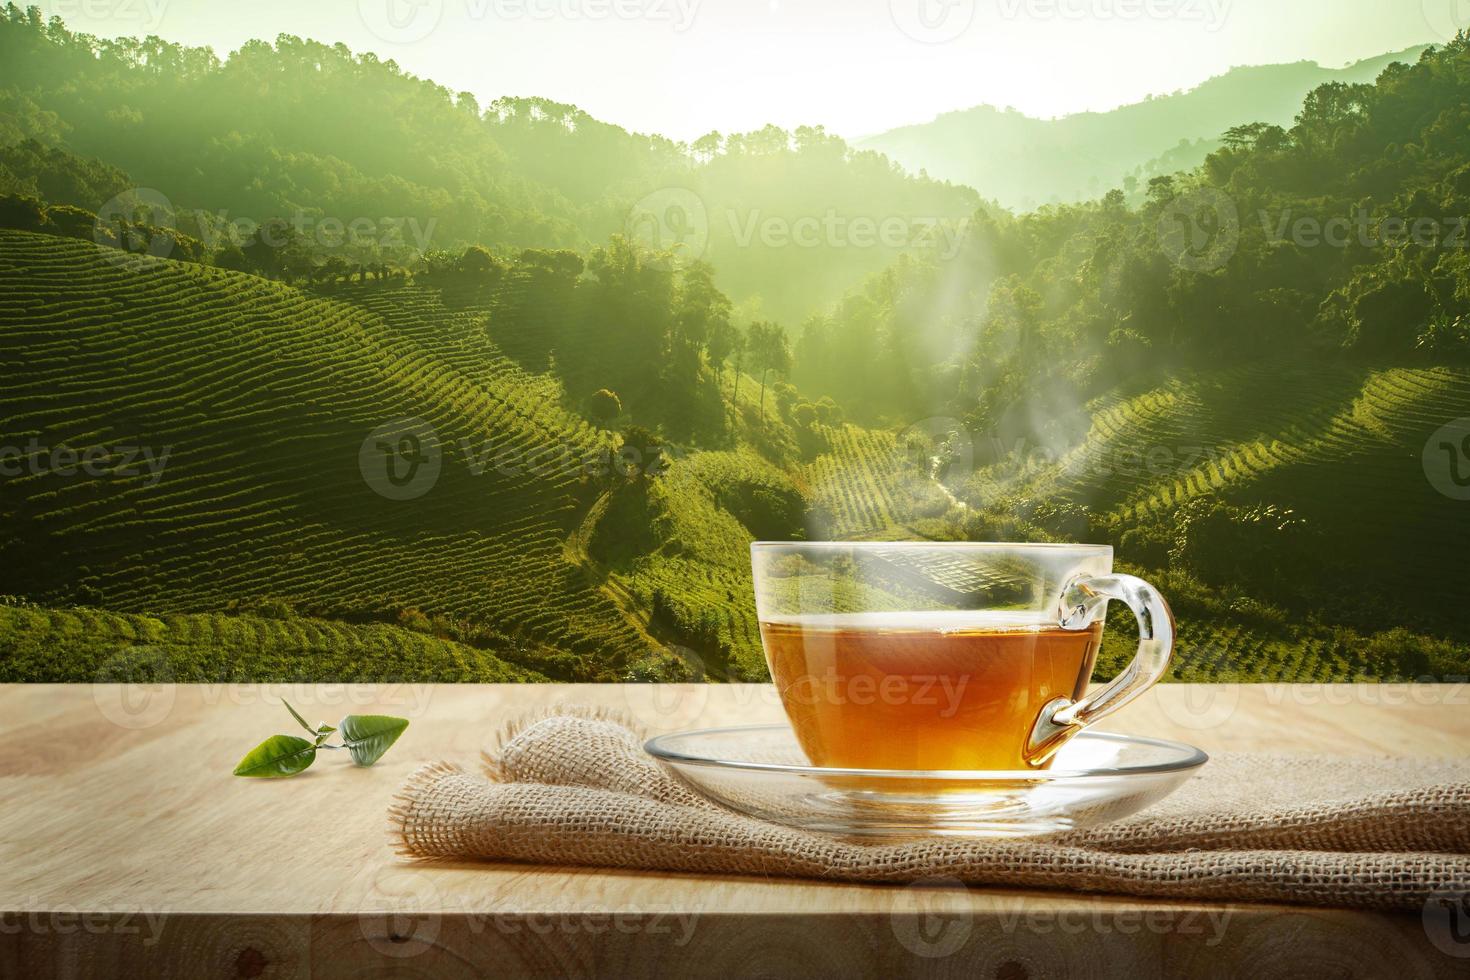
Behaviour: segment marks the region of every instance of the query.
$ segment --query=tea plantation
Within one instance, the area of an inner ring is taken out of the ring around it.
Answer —
[[[77,603],[155,614],[219,611],[233,603],[273,600],[304,614],[351,619],[394,618],[419,609],[576,659],[558,671],[575,676],[612,676],[647,643],[563,555],[562,541],[579,520],[575,470],[486,465],[491,458],[522,460],[549,447],[589,448],[598,440],[584,421],[564,411],[503,358],[457,356],[454,338],[416,331],[425,297],[397,307],[390,322],[363,306],[318,297],[259,277],[105,249],[73,239],[0,231],[0,349],[4,358],[0,416],[12,453],[0,503],[0,590],[47,604]],[[358,456],[376,427],[404,417],[419,419],[436,433],[443,459],[439,477],[415,499],[387,499],[365,481]],[[93,477],[81,478],[55,450],[94,451]],[[154,474],[135,459],[139,447],[164,463]]]
[[[1423,366],[1238,367],[1111,394],[1080,409],[1080,435],[1048,454],[1008,453],[938,486],[925,453],[892,432],[831,419],[802,427],[757,376],[727,370],[718,382],[729,420],[722,445],[667,445],[665,470],[628,479],[596,477],[566,460],[606,457],[619,438],[588,418],[577,395],[597,385],[597,318],[553,302],[522,303],[530,274],[515,269],[492,288],[400,278],[301,289],[243,273],[120,252],[69,238],[0,230],[0,424],[7,437],[0,497],[0,592],[24,598],[0,609],[0,680],[90,680],[146,657],[160,657],[174,679],[334,680],[763,679],[765,671],[749,586],[748,541],[757,538],[1013,538],[1111,540],[1121,565],[1154,579],[1173,601],[1181,623],[1175,680],[1319,680],[1443,678],[1470,672],[1456,607],[1457,559],[1470,545],[1459,502],[1434,489],[1421,459],[1426,439],[1448,420],[1470,416],[1470,368]],[[368,478],[382,425],[413,418],[436,439],[439,472],[401,499]],[[1131,652],[1127,614],[1115,612],[1098,675],[1114,673]]]

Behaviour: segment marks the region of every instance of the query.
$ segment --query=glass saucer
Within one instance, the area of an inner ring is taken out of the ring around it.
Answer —
[[[699,792],[741,813],[792,827],[835,834],[901,838],[942,836],[1019,837],[1090,827],[1122,818],[1157,802],[1184,783],[1208,758],[1202,750],[1181,743],[1138,736],[1082,731],[1057,751],[1050,769],[1018,771],[943,771],[842,769],[811,766],[787,724],[708,729],[664,735],[648,740],[645,751],[671,766]]]

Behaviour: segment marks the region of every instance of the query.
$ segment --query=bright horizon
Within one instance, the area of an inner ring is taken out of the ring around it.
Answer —
[[[49,0],[38,5],[76,30],[108,36],[156,34],[175,43],[210,46],[223,57],[246,41],[292,34],[392,58],[406,71],[477,97],[483,105],[501,96],[534,96],[577,105],[595,117],[634,130],[689,141],[711,130],[743,132],[771,123],[787,128],[816,124],[851,140],[980,104],[1008,106],[1038,118],[1109,109],[1198,84],[1235,66],[1314,61],[1330,68],[1424,43],[1443,43],[1468,19],[1453,0],[1422,0],[1393,4],[1372,0],[1306,0],[1288,5],[1262,0],[647,0],[332,0],[313,3],[261,0],[247,7],[196,0]]]

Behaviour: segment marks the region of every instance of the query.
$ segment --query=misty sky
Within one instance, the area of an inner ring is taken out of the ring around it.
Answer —
[[[1110,107],[1195,84],[1234,65],[1313,60],[1332,66],[1421,43],[1442,41],[1470,17],[1470,4],[1454,0],[510,0],[54,0],[38,4],[76,29],[107,36],[157,34],[174,41],[213,46],[222,56],[248,39],[290,33],[374,51],[413,72],[488,101],[500,95],[542,96],[580,106],[595,116],[634,129],[689,140],[705,132],[818,123],[852,138],[981,103],[1010,105],[1037,117]]]

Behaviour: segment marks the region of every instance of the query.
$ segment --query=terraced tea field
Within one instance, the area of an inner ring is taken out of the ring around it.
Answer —
[[[1009,461],[974,474],[965,494],[977,502],[1002,491],[1029,499],[1085,505],[1095,523],[1116,538],[1133,528],[1154,527],[1167,536],[1177,527],[1179,507],[1210,496],[1242,506],[1272,504],[1306,528],[1298,555],[1309,563],[1316,601],[1299,613],[1373,633],[1403,622],[1431,635],[1470,640],[1457,608],[1463,555],[1470,549],[1470,505],[1436,490],[1423,458],[1425,443],[1443,424],[1470,416],[1470,367],[1374,367],[1337,364],[1316,369],[1244,368],[1172,383],[1155,391],[1092,406],[1092,426],[1084,440],[1056,461]],[[1277,644],[1234,639],[1229,611],[1222,610],[1213,648],[1228,652],[1199,662],[1193,676],[1341,676],[1352,658],[1307,639]],[[1235,586],[1250,594],[1249,581]]]
[[[484,650],[385,624],[356,625],[297,617],[278,619],[222,614],[173,614],[153,616],[79,608],[60,610],[0,604],[0,682],[159,682],[218,683],[244,681],[297,683],[368,682],[517,682],[547,679],[535,672],[507,662]]]
[[[804,475],[814,500],[831,511],[834,537],[843,538],[903,536],[904,526],[920,516],[942,514],[948,503],[936,485],[902,452],[892,433],[847,424],[823,428],[831,448],[805,468]]]
[[[219,610],[232,600],[272,597],[324,616],[375,616],[417,606],[570,652],[587,665],[577,675],[610,677],[646,643],[565,557],[562,542],[580,518],[576,470],[525,465],[546,454],[594,448],[597,436],[509,362],[480,351],[468,322],[457,333],[422,330],[443,320],[429,297],[411,293],[378,309],[309,295],[259,278],[165,260],[135,258],[71,239],[0,231],[0,429],[22,452],[3,484],[0,515],[10,532],[0,544],[0,590],[54,606],[76,602],[155,614]],[[413,499],[387,499],[368,485],[359,457],[376,426],[406,417],[422,420],[436,434],[442,460],[438,476]],[[94,452],[95,477],[66,472],[52,461],[57,448]],[[137,446],[165,462],[157,474],[116,472]]]
[[[1171,509],[1196,496],[1228,493],[1290,468],[1331,465],[1350,460],[1370,471],[1383,456],[1399,460],[1389,478],[1397,491],[1429,486],[1418,461],[1425,440],[1437,427],[1470,411],[1470,369],[1443,367],[1373,369],[1341,364],[1316,369],[1251,367],[1183,381],[1125,400],[1090,405],[1092,425],[1085,439],[1056,462],[1031,460],[1019,467],[998,466],[975,475],[976,485],[1025,485],[1032,491],[1086,505],[1122,520],[1139,520]],[[1393,507],[1380,507],[1377,513],[1397,517]]]
[[[661,645],[685,646],[696,676],[757,680],[765,675],[749,585],[748,544],[753,537],[956,537],[971,512],[938,489],[891,433],[846,424],[818,427],[820,440],[803,442],[750,377],[722,379],[731,421],[724,447],[681,451],[667,474],[620,490],[583,478],[571,458],[609,449],[614,436],[584,420],[563,387],[593,384],[561,369],[556,344],[587,344],[595,323],[526,300],[532,281],[515,277],[486,294],[394,280],[336,287],[324,296],[224,270],[127,255],[72,239],[0,231],[0,432],[5,433],[0,502],[0,593],[25,597],[21,609],[0,607],[0,669],[6,679],[90,679],[123,650],[162,649],[171,669],[200,677],[486,679],[646,677]],[[1288,509],[1313,532],[1302,554],[1319,563],[1331,597],[1288,615],[1239,583],[1220,593],[1171,564],[1139,567],[1181,600],[1177,679],[1336,680],[1470,670],[1458,608],[1459,557],[1470,550],[1464,504],[1435,490],[1420,459],[1426,438],[1446,421],[1470,416],[1470,368],[1337,366],[1234,369],[1092,404],[1088,434],[1058,460],[1010,459],[976,472],[956,493],[976,511],[1000,499],[1084,506],[1100,536],[1151,528],[1168,537],[1184,504],[1205,497]],[[382,425],[419,419],[428,476],[383,483]],[[1130,652],[1126,632],[1111,632],[1098,671],[1114,670]],[[594,542],[623,535],[612,556],[596,556]],[[473,637],[474,647],[423,633]],[[233,613],[274,608],[278,619]],[[1411,622],[1422,636],[1390,629]]]
[[[698,452],[677,461],[650,491],[655,518],[654,525],[662,542],[655,552],[639,559],[612,577],[642,608],[649,608],[655,590],[661,590],[691,621],[708,614],[716,618],[720,639],[732,646],[738,676],[756,679],[765,675],[749,574],[749,543],[755,535],[732,511],[740,509],[733,499],[761,486],[789,498],[797,496],[797,489],[787,474],[748,450],[737,452]]]

